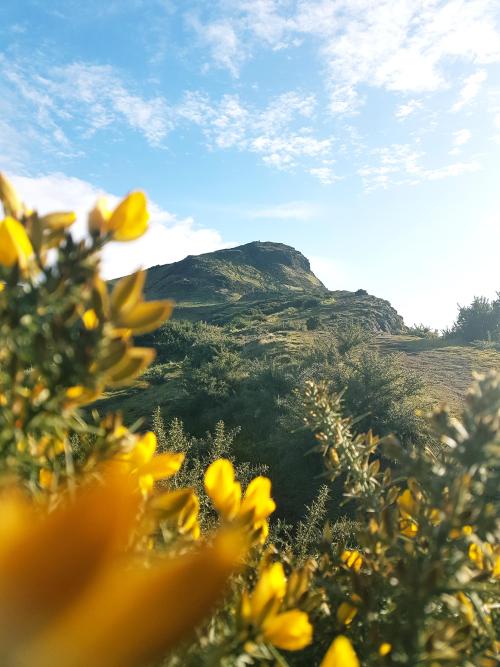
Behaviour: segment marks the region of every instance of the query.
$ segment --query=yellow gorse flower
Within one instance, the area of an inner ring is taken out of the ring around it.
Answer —
[[[270,617],[265,621],[262,628],[264,639],[278,648],[291,651],[301,650],[307,646],[312,642],[313,630],[312,626],[306,613],[297,609],[293,609]]]
[[[2,202],[5,213],[6,216],[10,216],[17,218],[21,216],[23,209],[23,205],[11,183],[1,171],[0,173],[0,201]]]
[[[149,214],[147,210],[147,205],[146,198],[143,192],[138,191],[131,193],[121,201],[112,212],[107,207],[105,199],[100,199],[94,208],[89,214],[89,230],[93,233],[110,233],[114,241],[128,241],[137,239],[144,234],[148,226]]]
[[[127,452],[118,456],[116,462],[130,471],[130,472],[138,481],[139,486],[142,492],[147,496],[153,490],[154,482],[163,479],[167,479],[175,474],[180,468],[186,456],[182,453],[176,453],[168,452],[156,455],[157,441],[156,435],[152,432],[148,432],[134,440],[132,448]]]
[[[249,526],[256,540],[263,543],[267,537],[268,531],[268,524],[267,519],[277,506],[271,496],[271,482],[268,478],[261,476],[254,478],[249,484],[242,498],[241,484],[236,480],[233,464],[228,459],[219,459],[210,465],[205,474],[204,482],[206,493],[210,498],[215,508],[226,521],[238,520]]]
[[[378,649],[378,652],[381,657],[383,657],[389,654],[392,650],[392,646],[391,644],[387,642],[382,642],[384,643],[381,643]]]
[[[210,465],[205,474],[204,481],[205,489],[213,504],[218,513],[226,520],[233,520],[240,509],[242,493],[241,484],[235,480],[235,473],[233,465],[228,459],[219,459]]]
[[[349,639],[343,635],[339,635],[331,644],[321,663],[320,667],[360,667],[360,663],[352,645]]]
[[[340,556],[340,560],[350,569],[357,573],[359,572],[362,566],[363,562],[363,558],[359,551],[355,550],[351,550],[345,549]]]
[[[418,505],[410,489],[406,489],[397,499],[397,503],[400,515],[400,530],[401,534],[407,537],[412,538],[417,535],[419,528],[418,522],[415,518],[418,511]]]
[[[135,528],[140,499],[130,475],[113,475],[104,476],[103,483],[86,484],[78,490],[74,499],[64,498],[54,511],[36,507],[17,492],[4,493],[0,498],[0,664],[24,667],[87,667],[138,667],[158,657],[192,631],[218,598],[229,576],[242,557],[242,542],[238,536],[221,534],[214,542],[179,557],[153,559],[147,568],[125,549]]]
[[[487,542],[480,545],[474,542],[469,545],[468,552],[468,557],[480,571],[490,571],[492,576],[495,578],[500,578],[500,549],[498,546],[494,548],[492,545]]]
[[[10,268],[17,263],[21,269],[25,269],[28,261],[33,253],[33,247],[24,226],[18,221],[11,217],[7,217],[0,221],[0,264]]]
[[[342,602],[339,606],[336,616],[339,623],[346,626],[351,624],[353,620],[358,613],[359,605],[362,601],[359,595],[356,594],[352,594],[351,597],[352,602]]]
[[[198,519],[200,505],[199,500],[192,488],[181,488],[161,494],[153,498],[148,508],[159,513],[160,518],[174,524],[181,535],[188,535],[195,540],[199,538],[200,534],[200,527]]]
[[[287,581],[282,564],[278,562],[267,566],[263,569],[251,596],[245,591],[242,598],[241,609],[241,616],[246,623],[252,625],[261,636],[264,641],[284,650],[300,650],[311,643],[313,630],[306,613],[298,609],[281,610],[287,591]]]

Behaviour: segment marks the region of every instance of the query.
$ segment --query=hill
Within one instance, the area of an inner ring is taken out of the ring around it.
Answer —
[[[273,326],[279,323],[290,326],[298,326],[311,318],[318,318],[320,326],[336,326],[349,321],[356,321],[374,333],[381,332],[396,334],[405,331],[403,319],[388,301],[367,294],[365,290],[354,292],[328,290],[310,269],[310,263],[302,253],[285,244],[270,242],[254,242],[243,245],[196,256],[189,256],[179,262],[151,267],[148,271],[145,292],[147,299],[170,298],[177,302],[173,318],[205,322],[222,325],[242,319],[264,321]]]
[[[241,299],[265,298],[271,294],[294,294],[309,293],[324,294],[328,291],[318,278],[311,272],[309,261],[299,252],[285,244],[266,242],[253,242],[233,248],[221,250],[196,256],[189,256],[178,262],[149,269],[146,290],[148,297],[153,298],[168,293],[170,297],[182,303],[218,302],[235,301]]]
[[[441,400],[449,402],[456,413],[460,410],[473,371],[500,366],[499,351],[409,335],[403,320],[389,302],[365,292],[329,291],[312,273],[307,259],[299,251],[282,244],[260,242],[185,259],[177,263],[150,268],[146,290],[147,298],[174,298],[177,302],[173,320],[154,332],[138,339],[138,344],[156,347],[156,362],[137,385],[110,393],[95,405],[101,411],[121,409],[128,425],[143,417],[150,425],[153,412],[158,406],[167,425],[175,416],[182,420],[188,433],[198,438],[194,446],[204,448],[205,435],[221,418],[228,429],[242,429],[234,438],[233,454],[238,460],[267,465],[285,518],[297,520],[305,504],[311,503],[320,481],[310,482],[322,471],[311,457],[303,458],[315,441],[303,430],[300,393],[307,379],[326,380],[338,391],[345,389],[345,411],[363,417],[356,427],[365,430],[371,427],[379,436],[395,431],[404,442],[417,443],[426,440],[422,418],[416,416],[416,408],[428,409]]]

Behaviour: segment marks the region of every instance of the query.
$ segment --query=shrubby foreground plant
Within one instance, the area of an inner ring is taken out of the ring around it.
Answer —
[[[217,428],[208,465],[185,466],[190,446],[178,423],[170,440],[156,417],[156,433],[125,427],[120,414],[101,415],[90,407],[107,389],[132,382],[153,360],[155,350],[134,346],[133,335],[150,332],[171,315],[172,302],[143,300],[144,273],[139,271],[118,281],[111,291],[99,274],[99,253],[109,241],[125,242],[139,237],[147,229],[148,213],[143,193],[131,193],[111,212],[101,200],[89,214],[87,238],[77,242],[70,233],[75,214],[66,212],[40,216],[22,203],[8,181],[0,176],[0,194],[6,216],[0,223],[0,633],[0,663],[7,666],[122,667],[151,664],[178,665],[319,664],[323,667],[356,667],[360,665],[496,665],[500,567],[498,511],[498,457],[500,445],[500,379],[494,375],[477,381],[462,421],[451,419],[445,410],[432,418],[443,447],[405,451],[392,440],[354,433],[352,420],[342,416],[340,397],[323,384],[308,383],[305,398],[308,425],[314,430],[329,480],[344,479],[345,499],[357,507],[357,522],[319,530],[328,492],[324,488],[295,536],[268,523],[275,508],[269,479],[226,458],[224,426]]]

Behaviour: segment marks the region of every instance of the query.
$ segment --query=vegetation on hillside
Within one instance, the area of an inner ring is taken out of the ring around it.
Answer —
[[[158,409],[153,412],[153,431],[140,432],[140,421],[126,427],[121,414],[87,407],[108,388],[129,385],[151,364],[155,350],[137,345],[133,335],[149,333],[171,314],[170,300],[145,301],[143,272],[116,281],[111,291],[99,276],[99,254],[109,240],[124,241],[139,237],[147,227],[148,214],[143,193],[131,193],[111,212],[100,201],[89,215],[89,238],[76,243],[71,234],[74,213],[56,213],[41,217],[21,202],[8,181],[0,174],[0,197],[5,213],[0,228],[0,663],[9,667],[100,667],[289,665],[331,667],[494,667],[498,656],[500,552],[499,487],[500,433],[500,374],[477,377],[460,420],[442,407],[425,423],[409,408],[421,388],[396,357],[385,361],[367,344],[366,331],[353,326],[312,344],[300,355],[281,360],[265,355],[245,355],[228,331],[209,325],[177,324],[164,333],[163,361],[146,374],[155,389],[155,378],[166,378],[169,350],[182,366],[182,393],[171,397],[194,418],[205,405],[228,418],[236,408],[252,435],[281,422],[273,456],[282,461],[275,471],[295,485],[314,480],[310,470],[287,458],[292,434],[300,433],[294,454],[314,463],[323,480],[299,521],[272,520],[277,506],[266,469],[236,452],[238,429],[219,420],[210,432],[191,438],[178,418],[166,423]],[[345,512],[335,523],[325,522],[329,497]],[[309,446],[307,433],[313,435],[314,450],[305,458]],[[262,453],[262,447],[247,448],[245,454]]]
[[[457,319],[450,332],[446,332],[448,336],[457,337],[467,342],[478,341],[486,341],[500,343],[500,292],[497,292],[497,299],[489,300],[484,297],[475,297],[472,303],[468,306],[460,306]]]

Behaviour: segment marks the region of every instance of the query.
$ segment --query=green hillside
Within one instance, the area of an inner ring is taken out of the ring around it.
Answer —
[[[284,516],[294,521],[314,496],[319,483],[310,483],[320,471],[317,460],[303,456],[314,443],[309,432],[303,429],[300,393],[307,379],[327,380],[336,391],[344,390],[345,411],[364,417],[358,425],[359,430],[372,429],[380,435],[395,432],[403,442],[417,444],[426,438],[424,420],[415,413],[446,401],[458,413],[473,372],[500,367],[500,351],[412,336],[391,303],[362,291],[328,291],[310,270],[309,261],[294,249],[281,244],[260,242],[194,257],[150,270],[147,285],[148,298],[175,298],[177,304],[173,319],[157,331],[140,338],[137,343],[157,348],[156,362],[136,385],[109,394],[95,405],[99,410],[122,409],[127,425],[143,418],[151,424],[153,413],[158,406],[166,425],[175,417],[182,420],[187,432],[201,441],[220,419],[230,429],[240,429],[234,439],[233,454],[240,460],[268,466]]]

